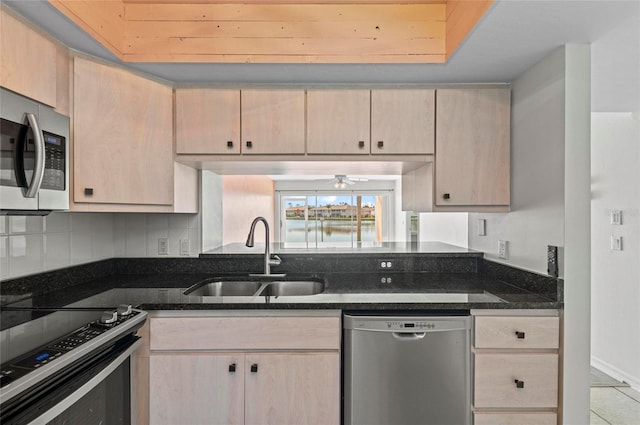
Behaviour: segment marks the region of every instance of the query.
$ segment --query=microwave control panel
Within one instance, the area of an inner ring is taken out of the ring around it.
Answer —
[[[66,141],[64,137],[43,131],[45,146],[45,169],[41,188],[45,189],[65,191],[66,156]]]

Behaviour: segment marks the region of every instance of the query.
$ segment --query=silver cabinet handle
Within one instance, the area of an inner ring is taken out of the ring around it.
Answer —
[[[45,161],[44,163],[45,148],[43,136],[36,118],[34,114],[30,113],[26,114],[30,126],[34,134],[35,142],[35,162],[34,169],[31,181],[24,194],[25,198],[34,198],[37,194],[43,181]]]

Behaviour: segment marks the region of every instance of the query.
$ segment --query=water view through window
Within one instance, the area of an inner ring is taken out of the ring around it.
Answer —
[[[385,232],[383,211],[386,195],[285,195],[281,196],[282,208],[282,216],[281,241],[288,247],[350,247],[358,245],[367,246],[372,246],[383,242]]]

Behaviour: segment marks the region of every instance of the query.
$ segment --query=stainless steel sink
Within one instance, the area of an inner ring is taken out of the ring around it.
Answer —
[[[275,297],[282,296],[301,296],[318,294],[323,292],[325,288],[324,280],[314,279],[279,280],[271,281],[262,279],[250,280],[250,278],[237,279],[231,278],[214,278],[199,282],[184,291],[184,295],[197,296],[271,296]]]
[[[202,296],[253,296],[261,288],[262,283],[258,281],[234,280],[208,279],[192,286],[185,291],[183,295]]]
[[[320,280],[299,280],[295,281],[275,281],[267,284],[262,290],[259,295],[266,296],[302,296],[319,294],[323,292],[325,288],[324,282]]]

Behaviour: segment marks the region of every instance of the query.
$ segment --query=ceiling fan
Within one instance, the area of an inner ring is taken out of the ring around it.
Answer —
[[[349,177],[346,175],[335,175],[334,179],[331,181],[335,181],[334,186],[337,189],[345,189],[348,185],[352,185],[356,183],[357,182],[364,182],[369,180],[365,178],[355,178]]]

